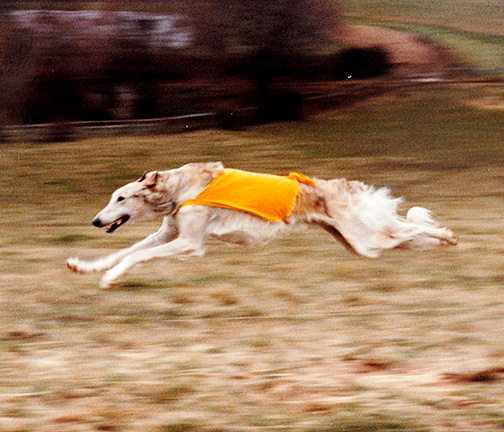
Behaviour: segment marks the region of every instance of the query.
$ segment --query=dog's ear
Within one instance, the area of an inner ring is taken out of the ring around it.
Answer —
[[[147,170],[146,172],[145,170],[141,177],[136,181],[138,182],[143,182],[145,179],[147,174]]]
[[[200,173],[200,178],[204,184],[208,184],[210,182],[216,177],[224,170],[224,165],[220,162],[211,162],[209,163],[202,163],[196,164],[197,168]]]
[[[159,175],[158,171],[152,171],[154,172],[146,173],[142,176],[145,188],[153,188],[156,186],[159,176]]]

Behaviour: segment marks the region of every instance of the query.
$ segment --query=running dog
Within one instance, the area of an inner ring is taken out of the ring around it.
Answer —
[[[401,198],[392,198],[388,189],[371,187],[357,181],[312,179],[298,173],[281,176],[253,173],[225,168],[220,162],[210,163],[191,163],[177,169],[145,173],[141,178],[116,190],[105,208],[96,215],[92,224],[111,233],[129,221],[163,217],[162,225],[158,231],[130,247],[94,261],[83,261],[77,258],[69,258],[66,265],[73,271],[82,273],[105,272],[100,284],[105,289],[114,285],[123,274],[137,264],[155,259],[173,257],[181,259],[205,254],[205,237],[212,236],[229,243],[244,245],[265,240],[293,226],[301,224],[321,227],[333,236],[350,252],[367,257],[377,257],[385,250],[396,248],[422,248],[445,244],[457,245],[457,237],[447,228],[435,221],[430,211],[420,207],[412,207],[403,218],[396,211]]]

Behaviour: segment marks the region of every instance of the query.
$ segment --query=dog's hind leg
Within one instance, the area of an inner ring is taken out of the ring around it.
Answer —
[[[321,227],[337,240],[351,253],[376,259],[383,251],[396,248],[411,249],[417,249],[435,247],[443,244],[456,245],[458,241],[457,237],[450,229],[443,227],[432,218],[429,211],[421,208],[414,208],[406,219],[397,216],[389,220],[389,224],[377,229],[373,229],[368,225],[356,218],[349,220],[343,219],[338,221],[333,218],[319,216],[311,219],[310,223]]]
[[[458,242],[458,237],[449,229],[443,226],[433,218],[432,212],[422,207],[412,207],[407,214],[406,221],[407,227],[403,242],[397,247],[416,248],[423,248],[441,245],[442,244],[456,245]]]
[[[354,248],[348,241],[334,225],[322,220],[312,222],[316,225],[319,226],[323,229],[330,234],[344,246],[346,250],[352,253],[352,254],[359,255],[359,254]]]
[[[146,238],[130,247],[94,261],[86,261],[75,258],[69,258],[66,263],[68,268],[79,273],[87,273],[100,272],[108,270],[115,266],[130,254],[167,243],[176,238],[178,234],[177,229],[172,217],[166,217],[163,222],[160,228],[157,232],[150,235]]]

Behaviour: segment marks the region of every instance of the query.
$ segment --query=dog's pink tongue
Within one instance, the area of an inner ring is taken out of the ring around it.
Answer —
[[[117,229],[121,224],[122,222],[121,220],[117,220],[112,225],[111,224],[107,230],[107,233],[111,233]]]
[[[124,215],[126,216],[123,216],[112,223],[107,230],[107,233],[111,233],[117,229],[120,226],[128,221],[130,217],[129,215]]]

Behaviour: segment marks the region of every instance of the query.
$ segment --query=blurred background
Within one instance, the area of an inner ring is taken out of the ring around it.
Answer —
[[[434,6],[427,2],[380,2],[321,0],[277,0],[264,3],[250,0],[218,0],[114,1],[78,1],[0,1],[0,126],[58,124],[56,139],[72,137],[70,129],[77,122],[91,122],[83,124],[111,124],[136,119],[154,119],[193,114],[211,115],[213,123],[233,130],[245,124],[282,120],[298,120],[314,109],[348,103],[361,94],[352,88],[350,97],[345,86],[358,80],[381,77],[399,79],[412,78],[440,79],[467,76],[468,57],[452,49],[455,42],[464,52],[471,45],[455,40],[470,31],[481,31],[480,20],[470,21],[471,11],[461,16],[457,2]],[[502,58],[502,26],[499,22],[502,6],[476,0],[462,3],[477,10],[480,16],[487,19],[485,31],[490,34],[484,42],[480,34],[471,40],[493,45],[492,58]],[[399,30],[414,31],[409,40],[399,37]],[[502,60],[490,61],[489,66],[496,72],[502,65]],[[3,139],[8,139],[8,129],[4,129]],[[439,23],[447,24],[447,28],[440,29]],[[382,30],[376,31],[377,19]]]
[[[263,3],[251,1],[180,1],[131,2],[3,2],[0,32],[0,84],[3,97],[0,108],[0,121],[2,125],[91,120],[118,120],[169,116],[215,109],[225,110],[247,105],[270,104],[275,80],[317,80],[337,75],[335,68],[337,46],[335,38],[341,18],[337,2],[285,0]]]

